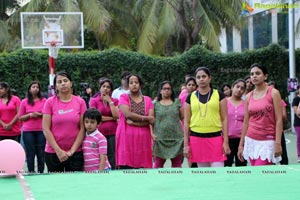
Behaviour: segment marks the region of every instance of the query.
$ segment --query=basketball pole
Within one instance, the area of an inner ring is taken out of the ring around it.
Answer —
[[[49,62],[49,82],[48,95],[49,97],[55,95],[54,89],[54,85],[55,69],[55,59],[54,57],[49,55],[49,60],[48,58]],[[49,50],[50,52],[50,49]]]

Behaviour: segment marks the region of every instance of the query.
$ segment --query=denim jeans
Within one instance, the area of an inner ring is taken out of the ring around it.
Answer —
[[[23,131],[23,139],[25,146],[26,156],[28,171],[30,172],[34,172],[35,156],[37,156],[38,170],[39,173],[43,173],[44,171],[44,166],[45,160],[44,156],[45,156],[44,152],[46,140],[44,135],[42,131]]]

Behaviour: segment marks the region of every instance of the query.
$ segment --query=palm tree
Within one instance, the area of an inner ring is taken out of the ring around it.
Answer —
[[[200,41],[204,41],[214,50],[219,51],[220,47],[218,36],[220,35],[222,27],[231,27],[234,25],[239,27],[239,18],[242,2],[241,0],[216,0],[212,1],[202,0],[168,0],[164,1],[156,0],[138,0],[136,4],[136,10],[140,10],[140,14],[142,19],[142,24],[138,41],[138,50],[147,53],[152,53],[159,49],[164,49],[156,47],[165,46],[171,35],[176,38],[183,37],[185,41],[184,46],[185,51],[195,44]]]
[[[101,0],[37,0],[32,0],[12,15],[7,21],[10,28],[10,34],[19,36],[20,31],[19,16],[20,11],[36,12],[35,11],[43,12],[59,11],[63,12],[76,11],[82,11],[84,15],[85,28],[94,34],[99,49],[103,49],[104,47],[119,46],[136,50],[140,52],[154,54],[171,54],[174,45],[177,49],[187,50],[193,45],[199,43],[204,43],[212,49],[218,51],[220,48],[218,37],[221,31],[221,27],[231,27],[238,24],[239,20],[239,15],[241,8],[242,0],[215,0],[213,1],[201,0]]]
[[[22,1],[14,0],[2,0],[0,4],[0,52],[4,50],[7,44],[7,42],[10,39],[9,28],[6,22],[6,21],[9,17],[9,15],[12,11],[17,9],[19,8]]]

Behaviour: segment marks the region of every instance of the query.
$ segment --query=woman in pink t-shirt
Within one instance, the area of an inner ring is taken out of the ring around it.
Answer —
[[[37,156],[38,166],[38,172],[43,174],[44,168],[44,152],[46,140],[42,130],[42,111],[44,104],[46,100],[41,94],[39,82],[33,80],[28,87],[27,92],[27,97],[21,101],[19,112],[18,114],[20,121],[23,121],[23,127],[22,125],[23,133],[23,138],[25,146],[26,154],[26,160],[29,173],[34,171],[35,156]]]
[[[11,139],[16,141],[19,142],[21,133],[20,128],[20,124],[18,118],[18,112],[20,104],[20,100],[19,97],[12,95],[10,87],[8,83],[4,82],[0,82],[0,100],[1,98],[0,107],[0,141],[6,139]]]
[[[127,80],[129,84],[130,94],[125,94],[121,95],[119,103],[119,107],[120,111],[119,113],[120,119],[117,129],[116,136],[116,160],[117,166],[122,169],[139,168],[152,168],[152,148],[150,127],[149,124],[154,124],[154,109],[151,98],[147,96],[143,96],[140,91],[142,83],[141,78],[137,75],[129,75]]]
[[[246,96],[245,114],[241,139],[239,145],[238,156],[240,160],[249,159],[252,166],[267,165],[271,165],[280,161],[282,152],[281,142],[282,126],[282,109],[280,93],[275,89],[267,86],[266,81],[268,77],[268,73],[265,67],[255,63],[250,68],[251,81],[256,88]]]
[[[246,88],[246,82],[242,79],[237,79],[232,85],[232,95],[225,100],[227,100],[228,120],[228,128],[229,146],[231,151],[229,155],[227,155],[227,159],[224,163],[225,168],[226,167],[231,167],[234,163],[236,167],[241,166],[246,166],[248,162],[244,161],[242,162],[237,158],[238,148],[239,144],[242,130],[243,122],[245,111],[245,102],[242,98]]]
[[[72,78],[65,72],[60,72],[55,75],[54,82],[56,95],[49,98],[46,102],[43,109],[43,130],[46,138],[45,159],[47,166],[49,172],[78,171],[82,171],[84,162],[81,146],[84,136],[83,115],[86,109],[86,105],[83,99],[80,97],[72,95]]]
[[[104,79],[99,82],[100,89],[100,95],[91,99],[90,102],[90,108],[95,108],[101,112],[102,116],[102,121],[100,125],[98,127],[99,132],[100,132],[106,137],[107,141],[107,153],[108,159],[112,169],[116,169],[115,158],[115,136],[117,127],[118,111],[117,107],[118,103],[118,99],[112,98],[111,95],[113,87],[113,82],[109,79]]]

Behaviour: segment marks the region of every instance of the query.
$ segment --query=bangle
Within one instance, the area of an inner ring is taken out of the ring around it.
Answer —
[[[114,105],[114,102],[111,102],[108,104],[113,105]]]
[[[143,123],[144,119],[144,116],[142,116],[141,120]]]
[[[32,113],[30,113],[29,116],[29,118],[32,118]]]

